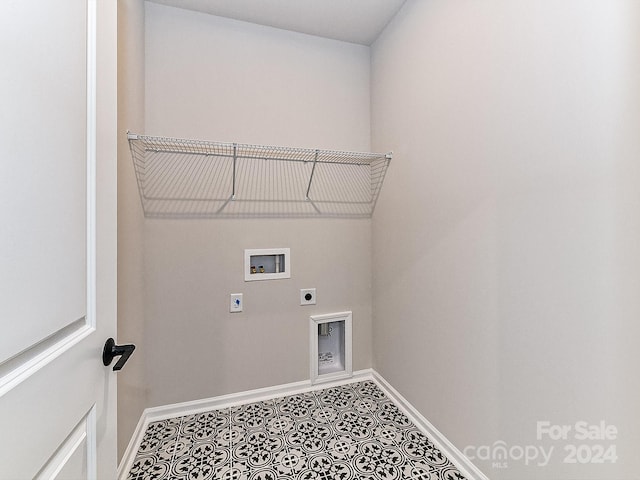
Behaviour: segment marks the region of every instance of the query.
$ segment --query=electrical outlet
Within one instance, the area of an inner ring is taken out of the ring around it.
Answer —
[[[316,305],[316,288],[309,288],[307,289],[300,289],[300,305]]]
[[[229,309],[230,313],[235,313],[244,311],[243,310],[243,294],[241,293],[237,293],[233,294],[230,294],[230,302]]]

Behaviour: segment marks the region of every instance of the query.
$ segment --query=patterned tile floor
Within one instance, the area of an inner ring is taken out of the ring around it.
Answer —
[[[127,480],[313,480],[400,480],[464,480],[463,476],[450,462],[384,394],[372,381],[364,381],[275,399],[160,421],[148,425]]]

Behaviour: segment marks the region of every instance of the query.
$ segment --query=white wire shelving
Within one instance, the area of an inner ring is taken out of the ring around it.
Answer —
[[[192,218],[251,217],[332,217],[367,218],[372,215],[392,154],[352,152],[216,142],[141,135],[127,133],[143,209],[146,217]]]

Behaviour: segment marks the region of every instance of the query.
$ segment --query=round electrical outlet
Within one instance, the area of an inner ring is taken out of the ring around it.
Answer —
[[[300,305],[316,305],[316,288],[308,288],[306,289],[300,289]]]

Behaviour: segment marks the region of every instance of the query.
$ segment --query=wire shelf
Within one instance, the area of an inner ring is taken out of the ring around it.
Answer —
[[[392,154],[351,152],[216,142],[138,135],[129,133],[128,137],[143,208],[146,217],[201,217],[205,218],[234,217],[335,217],[366,218],[372,215]]]

